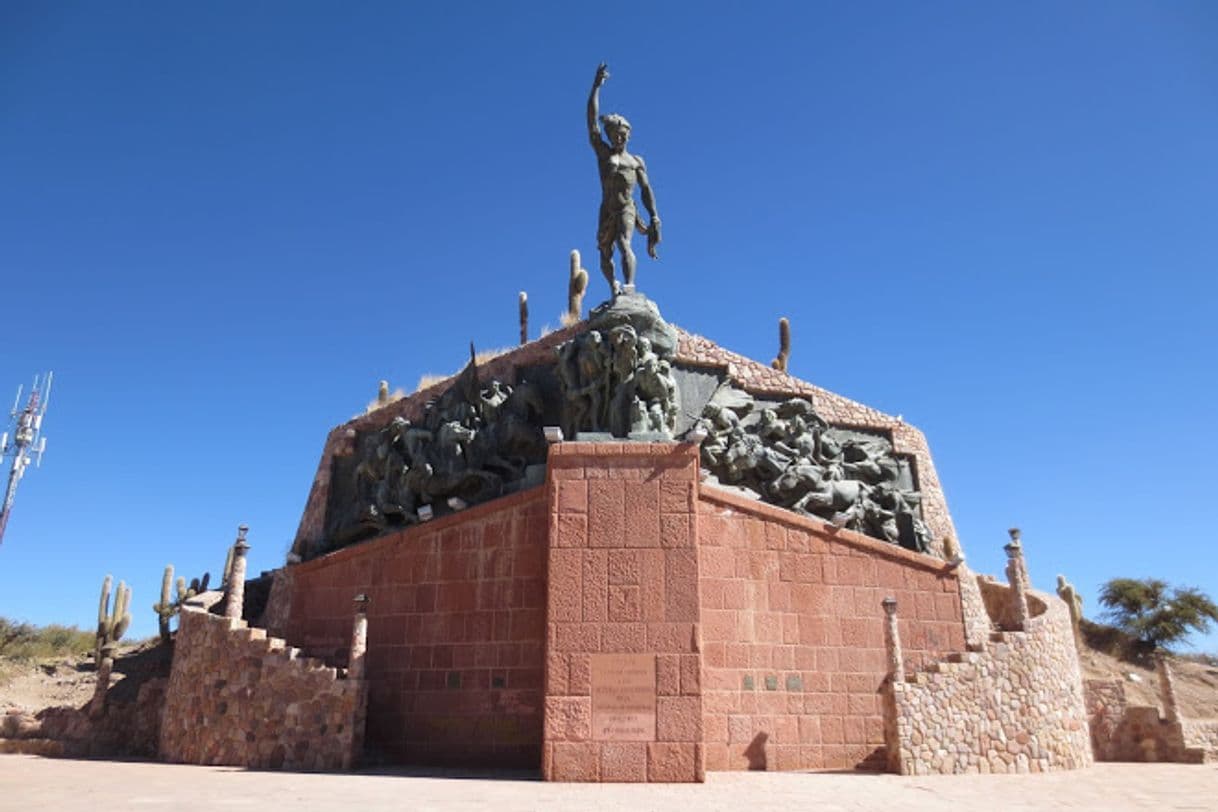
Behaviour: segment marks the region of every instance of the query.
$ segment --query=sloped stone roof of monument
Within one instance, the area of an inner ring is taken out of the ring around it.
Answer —
[[[723,370],[732,383],[753,394],[776,397],[808,397],[823,418],[835,424],[888,430],[902,423],[900,419],[773,368],[768,365],[727,349],[707,338],[677,327],[678,339],[676,362],[693,366]],[[580,322],[512,349],[479,365],[480,377],[498,379],[508,383],[516,383],[516,369],[554,360],[554,348],[588,328],[586,322]],[[426,401],[449,389],[459,372],[383,407],[378,408],[344,423],[342,427],[362,429],[386,423],[395,416],[417,417]]]
[[[880,428],[899,423],[899,419],[775,369],[767,365],[726,349],[707,338],[677,328],[679,337],[677,357],[678,361],[692,365],[724,369],[733,383],[753,394],[770,395],[785,397],[798,396],[810,399],[821,416],[833,423]]]

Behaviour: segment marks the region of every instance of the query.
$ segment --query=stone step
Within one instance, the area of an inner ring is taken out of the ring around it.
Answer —
[[[1188,764],[1204,764],[1215,760],[1204,747],[1187,747],[1183,750],[1181,762]]]
[[[65,754],[63,742],[57,740],[40,738],[20,739],[0,739],[0,753],[34,755],[48,757],[61,757]]]

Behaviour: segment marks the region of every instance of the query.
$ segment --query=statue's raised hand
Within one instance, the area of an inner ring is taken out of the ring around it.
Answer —
[[[606,79],[608,79],[610,75],[606,63],[600,63],[597,70],[596,76],[593,84],[598,87],[602,85]]]

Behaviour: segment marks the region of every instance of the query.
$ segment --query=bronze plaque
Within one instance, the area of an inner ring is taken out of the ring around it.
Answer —
[[[592,739],[604,741],[654,741],[656,737],[656,656],[649,654],[599,654],[591,657]]]

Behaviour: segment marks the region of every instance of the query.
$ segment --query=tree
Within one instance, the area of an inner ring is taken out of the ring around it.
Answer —
[[[1098,601],[1106,608],[1106,618],[1123,631],[1134,637],[1148,649],[1166,648],[1186,637],[1192,631],[1204,633],[1209,630],[1211,621],[1218,622],[1218,605],[1200,590],[1190,587],[1172,587],[1163,580],[1151,578],[1141,579],[1115,578],[1102,585]]]

